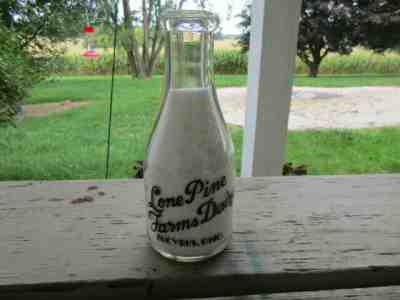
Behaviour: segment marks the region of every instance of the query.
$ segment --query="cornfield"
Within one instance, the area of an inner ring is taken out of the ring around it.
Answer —
[[[400,54],[395,52],[387,52],[383,54],[377,54],[361,48],[356,48],[351,55],[343,56],[336,54],[331,54],[326,57],[322,63],[320,69],[320,74],[355,74],[370,73],[389,74],[400,73]],[[89,59],[77,54],[67,54],[57,58],[52,61],[50,73],[62,75],[102,75],[109,74],[112,66],[112,54],[109,52],[104,52],[99,58],[93,59]],[[247,70],[247,55],[241,53],[239,49],[231,48],[233,49],[216,49],[214,59],[214,69],[216,74],[246,74]],[[128,72],[126,53],[122,50],[118,50],[116,58],[116,69],[118,74],[127,74]],[[308,71],[307,66],[296,58],[296,74],[306,74]],[[161,57],[157,63],[154,72],[156,74],[162,74],[164,67],[163,57]]]

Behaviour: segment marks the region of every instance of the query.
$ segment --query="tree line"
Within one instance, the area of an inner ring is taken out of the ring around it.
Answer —
[[[301,61],[307,65],[310,77],[317,77],[322,60],[330,53],[338,53],[342,55],[349,55],[355,46],[362,46],[377,52],[382,52],[386,50],[399,48],[400,44],[400,0],[303,0],[299,25],[299,31],[297,47],[297,55]],[[247,52],[250,45],[251,11],[251,7],[249,3],[242,11],[239,16],[241,20],[239,24],[243,30],[239,41],[243,52]]]

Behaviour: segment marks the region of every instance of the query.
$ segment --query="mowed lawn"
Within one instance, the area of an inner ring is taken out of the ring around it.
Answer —
[[[25,118],[17,123],[17,127],[0,128],[0,180],[39,180],[104,178],[105,169],[106,139],[110,79],[103,76],[92,76],[88,77],[70,77],[54,78],[41,83],[34,88],[26,103],[40,103],[66,101],[88,101],[89,105],[45,117]],[[297,164],[306,164],[310,174],[344,174],[400,172],[400,128],[383,128],[379,129],[306,131],[302,132],[293,131],[288,134],[287,160]],[[124,178],[132,176],[134,160],[144,160],[146,144],[159,108],[162,82],[162,77],[155,77],[150,80],[132,80],[126,76],[118,76],[116,79],[113,115],[111,161],[111,178]],[[294,84],[306,86],[354,86],[377,85],[400,85],[400,76],[371,75],[323,76],[317,79],[311,79],[304,76],[297,76]],[[246,76],[240,75],[217,76],[217,86],[240,86],[245,84]],[[239,127],[230,127],[236,147],[237,168],[239,172],[243,130]]]

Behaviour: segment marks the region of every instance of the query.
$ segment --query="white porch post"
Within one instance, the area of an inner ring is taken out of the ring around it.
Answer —
[[[242,176],[248,177],[253,176],[276,176],[281,174],[284,159],[288,120],[292,87],[292,77],[294,70],[297,43],[298,25],[302,0],[253,0],[252,9],[252,19],[248,75],[247,105],[242,162]]]

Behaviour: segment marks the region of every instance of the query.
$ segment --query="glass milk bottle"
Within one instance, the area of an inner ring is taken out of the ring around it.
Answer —
[[[192,262],[206,259],[222,251],[230,241],[232,233],[232,209],[234,190],[234,152],[232,140],[225,123],[218,103],[213,81],[213,32],[217,26],[217,20],[214,14],[203,11],[181,11],[167,11],[163,16],[166,37],[165,58],[165,93],[162,107],[149,144],[144,170],[145,190],[147,209],[147,232],[152,247],[163,256],[177,261]]]

